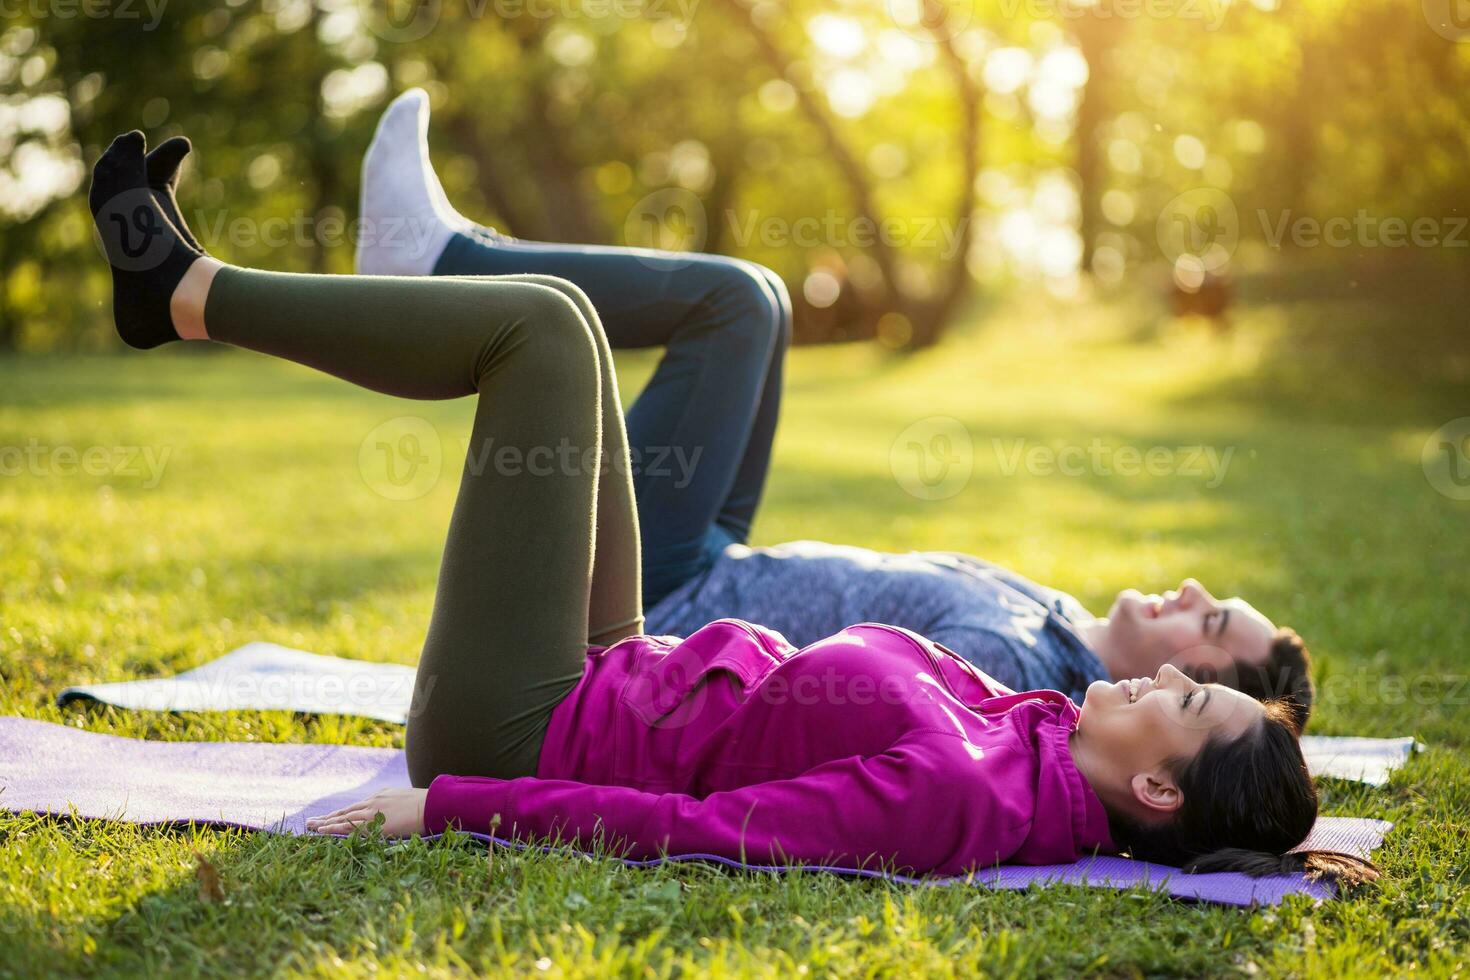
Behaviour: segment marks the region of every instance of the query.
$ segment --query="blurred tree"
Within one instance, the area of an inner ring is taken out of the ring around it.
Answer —
[[[451,197],[464,212],[521,238],[710,248],[769,264],[791,284],[809,341],[876,336],[891,348],[923,346],[938,339],[978,277],[992,287],[1017,278],[1069,294],[1082,268],[1106,286],[1174,257],[1158,241],[1159,220],[1187,191],[1223,194],[1242,247],[1337,261],[1345,268],[1464,257],[1452,247],[1307,251],[1279,230],[1304,217],[1429,218],[1445,236],[1462,215],[1470,124],[1470,44],[1456,43],[1395,0],[1232,0],[1126,6],[1122,0],[972,3],[967,0],[742,0],[548,5],[418,0],[203,0],[187,5],[90,5],[93,14],[63,17],[40,5],[6,16],[0,33],[0,347],[109,346],[107,273],[97,258],[84,199],[87,168],[116,132],[142,127],[152,141],[185,132],[198,147],[180,198],[204,244],[230,261],[297,270],[350,272],[360,160],[384,103],[407,85],[425,85],[434,101],[433,155]]]
[[[959,193],[951,218],[959,239],[939,273],[944,283],[937,290],[920,292],[907,285],[900,271],[898,249],[883,233],[873,236],[866,247],[881,275],[881,286],[858,315],[875,327],[886,316],[896,316],[896,346],[925,347],[938,341],[943,327],[968,289],[970,278],[966,263],[975,201],[974,177],[978,170],[980,126],[980,91],[970,74],[968,62],[955,44],[949,10],[937,0],[924,0],[923,25],[937,47],[958,95],[961,126],[957,164]],[[773,29],[764,25],[755,7],[743,7],[739,0],[722,0],[729,8],[744,12],[743,22],[757,42],[760,53],[777,78],[792,84],[804,116],[820,135],[822,145],[850,195],[855,218],[874,228],[884,228],[887,220],[877,202],[875,180],[867,167],[860,163],[848,139],[828,113],[810,78],[804,76],[781,46]]]
[[[1121,17],[1100,15],[1096,4],[1078,8],[1069,6],[1075,19],[1072,32],[1088,70],[1087,79],[1082,88],[1077,108],[1074,141],[1079,203],[1079,232],[1082,244],[1080,267],[1085,272],[1092,270],[1093,252],[1104,224],[1102,197],[1107,182],[1106,163],[1103,153],[1102,124],[1116,112],[1109,100],[1116,94],[1116,47],[1126,22]]]

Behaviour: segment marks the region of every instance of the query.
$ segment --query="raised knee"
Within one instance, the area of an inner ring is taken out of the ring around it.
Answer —
[[[571,373],[581,377],[589,368],[596,378],[598,358],[589,323],[575,301],[560,289],[533,283],[525,283],[519,302],[516,347],[541,362],[547,370]]]
[[[776,310],[776,335],[775,342],[778,353],[783,353],[790,346],[792,337],[793,309],[788,289],[783,279],[772,270],[763,266],[755,266],[775,300]]]
[[[727,313],[725,320],[727,327],[764,354],[768,354],[779,346],[783,348],[789,341],[789,327],[781,306],[782,299],[789,305],[789,299],[775,293],[759,267],[745,262],[732,262],[724,267],[715,294]]]
[[[522,281],[552,289],[567,297],[585,315],[593,309],[592,303],[583,290],[573,282],[559,277],[547,275],[528,275],[522,277]]]

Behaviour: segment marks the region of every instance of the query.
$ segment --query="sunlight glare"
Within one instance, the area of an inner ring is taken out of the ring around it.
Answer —
[[[815,16],[808,22],[808,32],[813,41],[824,53],[839,59],[850,59],[861,53],[867,45],[867,39],[861,24],[851,18],[834,14],[823,13]]]

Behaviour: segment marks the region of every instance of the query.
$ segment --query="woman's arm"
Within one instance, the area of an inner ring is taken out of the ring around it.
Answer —
[[[584,845],[599,839],[621,856],[643,859],[668,854],[709,854],[757,864],[821,863],[852,867],[882,865],[921,871],[957,872],[1004,861],[1018,848],[1030,823],[1030,805],[995,797],[989,813],[976,812],[974,792],[956,791],[956,770],[935,756],[924,742],[897,746],[879,755],[831,761],[794,778],[759,783],[702,797],[539,778],[508,780],[440,775],[429,789],[423,826],[431,833],[450,827],[511,837],[551,837]]]

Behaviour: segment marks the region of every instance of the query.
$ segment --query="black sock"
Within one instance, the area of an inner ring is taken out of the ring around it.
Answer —
[[[202,255],[188,247],[174,225],[165,216],[147,181],[143,133],[134,130],[116,138],[94,167],[89,203],[113,276],[113,301],[115,325],[123,341],[136,348],[147,349],[179,338],[171,322],[170,299],[188,267]]]
[[[152,190],[164,215],[175,227],[186,244],[195,252],[205,254],[203,247],[195,240],[181,214],[175,194],[179,178],[179,166],[192,149],[189,139],[177,135],[165,141],[146,155],[145,162],[148,185]]]

